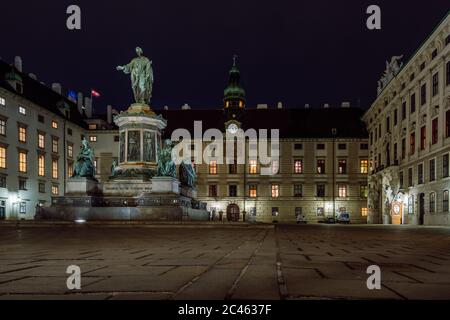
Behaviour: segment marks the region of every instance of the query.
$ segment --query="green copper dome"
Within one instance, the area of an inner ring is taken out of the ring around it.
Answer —
[[[241,101],[242,107],[245,102],[245,90],[241,87],[240,82],[240,72],[236,64],[236,60],[237,56],[233,56],[233,65],[229,72],[229,77],[228,86],[224,90],[224,98],[225,106],[233,105],[237,102]]]

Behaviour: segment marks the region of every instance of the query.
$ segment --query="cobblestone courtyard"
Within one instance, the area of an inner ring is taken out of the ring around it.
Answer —
[[[24,227],[0,226],[0,299],[343,299],[450,299],[450,228],[376,226],[298,225],[215,226],[207,225],[173,226],[113,227],[85,226],[75,227]],[[379,265],[382,273],[382,290],[368,290],[366,286],[366,268],[373,264]],[[70,265],[79,265],[82,271],[81,290],[69,291],[66,286],[66,268]]]

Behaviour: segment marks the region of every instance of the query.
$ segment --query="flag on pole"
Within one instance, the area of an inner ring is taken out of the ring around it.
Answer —
[[[93,89],[91,89],[91,95],[94,97],[100,97],[100,93],[96,91]]]

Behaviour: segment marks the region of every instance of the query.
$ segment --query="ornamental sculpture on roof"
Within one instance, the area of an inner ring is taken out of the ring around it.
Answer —
[[[392,56],[389,62],[387,60],[386,63],[386,68],[381,78],[378,82],[377,93],[378,96],[382,91],[393,78],[398,74],[401,69],[403,65],[403,62],[399,63],[399,60],[403,58],[403,54],[399,56]]]

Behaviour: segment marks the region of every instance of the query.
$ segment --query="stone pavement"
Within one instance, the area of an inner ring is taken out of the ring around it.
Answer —
[[[158,226],[107,227],[86,225],[75,227],[26,227],[0,226],[0,299],[450,299],[450,228],[391,226],[287,225],[257,225],[213,226],[199,223],[185,228],[176,225]],[[368,290],[366,286],[366,268],[373,263],[381,267],[382,290]],[[82,276],[80,290],[68,290],[66,284],[68,265],[80,265]]]

